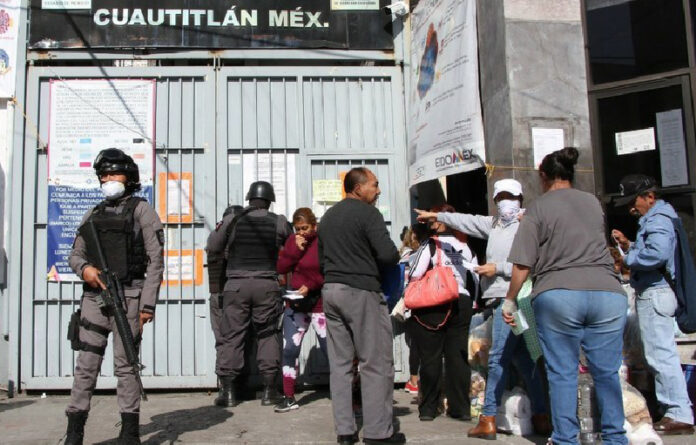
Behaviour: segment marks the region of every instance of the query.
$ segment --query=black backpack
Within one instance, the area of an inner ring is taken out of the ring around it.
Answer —
[[[675,317],[680,330],[684,333],[688,334],[696,332],[696,271],[689,246],[687,235],[682,223],[681,219],[677,217],[672,220],[677,242],[674,254],[674,260],[675,276],[673,280],[664,266],[660,270],[674,292],[678,303],[678,306],[675,313]]]

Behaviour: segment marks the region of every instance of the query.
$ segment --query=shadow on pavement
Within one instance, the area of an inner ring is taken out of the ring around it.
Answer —
[[[233,416],[233,413],[223,408],[212,406],[204,406],[192,409],[184,409],[156,415],[152,416],[150,423],[141,425],[140,429],[141,437],[145,437],[153,433],[156,433],[141,443],[146,444],[154,444],[173,443],[178,441],[180,435],[189,432],[201,430],[205,430],[213,426],[224,422],[228,419]],[[108,445],[116,443],[116,439],[100,442],[94,445]]]
[[[2,412],[14,409],[21,408],[28,405],[35,403],[34,401],[30,401],[26,400],[27,401],[20,401],[8,403],[0,403],[0,412]]]
[[[330,397],[328,391],[315,391],[298,399],[298,405],[303,406],[322,399],[329,399]]]

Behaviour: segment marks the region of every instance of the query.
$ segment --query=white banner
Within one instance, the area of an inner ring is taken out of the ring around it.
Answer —
[[[92,164],[99,151],[108,148],[119,148],[131,156],[138,165],[142,190],[138,193],[152,203],[154,159],[154,141],[155,81],[138,79],[96,79],[92,80],[79,80],[51,81],[49,94],[48,211],[47,243],[48,247],[48,279],[54,281],[78,280],[66,262],[78,227],[83,215],[103,199]]]
[[[482,167],[485,160],[484,135],[479,92],[476,15],[476,0],[423,0],[412,13],[411,78],[409,129],[410,185],[429,180]]]
[[[20,0],[0,0],[0,97],[7,98],[13,97],[15,92],[15,86],[17,54],[20,8]]]

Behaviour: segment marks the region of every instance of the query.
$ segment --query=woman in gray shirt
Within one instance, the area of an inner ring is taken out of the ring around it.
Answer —
[[[523,283],[533,270],[533,307],[548,377],[553,427],[552,444],[576,444],[579,427],[576,412],[579,351],[583,347],[594,382],[601,419],[603,444],[626,444],[621,388],[618,373],[622,357],[622,336],[627,307],[626,298],[613,267],[613,262],[607,248],[603,211],[599,202],[593,195],[574,189],[572,184],[579,151],[569,147],[547,155],[540,165],[539,174],[544,192],[527,210],[518,230],[508,260],[513,263],[511,283],[502,308],[505,321],[513,325],[512,314],[517,310],[516,297]]]

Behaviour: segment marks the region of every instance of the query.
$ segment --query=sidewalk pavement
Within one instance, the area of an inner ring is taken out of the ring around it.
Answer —
[[[296,396],[302,408],[286,413],[274,413],[271,407],[262,407],[258,400],[244,402],[235,408],[225,409],[213,406],[214,394],[199,392],[151,393],[148,401],[142,403],[141,431],[143,444],[293,444],[335,444],[336,440],[328,391],[318,391],[304,391]],[[63,412],[68,401],[68,395],[50,395],[44,398],[35,395],[4,399],[0,396],[0,444],[57,444],[62,442],[66,427],[66,418]],[[466,438],[466,432],[475,423],[458,421],[445,417],[438,417],[432,422],[419,422],[414,396],[395,389],[395,421],[410,443],[441,444],[473,444],[484,445],[493,442]],[[85,444],[114,444],[119,431],[117,424],[119,417],[115,394],[95,395],[92,402],[92,409],[86,427]],[[498,444],[545,444],[545,438],[538,436],[525,438],[512,436],[498,435]],[[665,437],[665,445],[696,445],[696,435]]]

